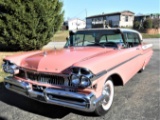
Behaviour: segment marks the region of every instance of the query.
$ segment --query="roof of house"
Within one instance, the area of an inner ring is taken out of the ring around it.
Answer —
[[[160,16],[160,13],[155,13],[151,14],[145,14],[135,15],[135,17],[140,17],[153,16]]]
[[[73,18],[68,20],[69,21],[77,20],[84,21],[84,22],[86,21],[78,18]]]
[[[102,17],[106,16],[119,15],[121,14],[126,15],[134,15],[136,13],[126,10],[124,11],[118,12],[108,13],[96,15],[92,16],[86,17],[86,19],[89,18]]]

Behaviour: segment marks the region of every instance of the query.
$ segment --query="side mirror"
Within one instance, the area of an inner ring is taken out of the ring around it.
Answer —
[[[124,49],[125,48],[124,44],[117,44],[118,51],[119,50]]]
[[[143,41],[143,39],[141,39],[141,44]]]

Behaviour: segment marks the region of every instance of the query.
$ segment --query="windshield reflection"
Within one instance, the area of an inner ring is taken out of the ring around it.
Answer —
[[[98,30],[97,31],[95,30],[89,30],[91,31],[87,30],[89,31],[82,31],[72,32],[71,31],[70,36],[65,46],[66,47],[70,47],[75,46],[73,47],[90,46],[109,47],[116,47],[116,44],[123,43],[123,41],[121,33],[119,31],[111,30],[100,30],[102,31]]]

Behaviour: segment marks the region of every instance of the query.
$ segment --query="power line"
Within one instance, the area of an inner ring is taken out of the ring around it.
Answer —
[[[86,9],[83,10],[73,17],[75,18],[81,16],[79,15],[85,12],[86,14]]]

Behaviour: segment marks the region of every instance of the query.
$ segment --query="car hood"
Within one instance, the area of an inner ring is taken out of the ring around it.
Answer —
[[[80,47],[76,48],[68,48],[60,50],[55,50],[51,51],[43,52],[36,54],[35,54],[24,59],[23,59],[21,63],[21,67],[38,71],[49,72],[60,73],[64,71],[75,64],[79,62],[87,60],[97,56],[105,53],[106,52],[112,50],[110,49],[99,48],[93,47]]]

